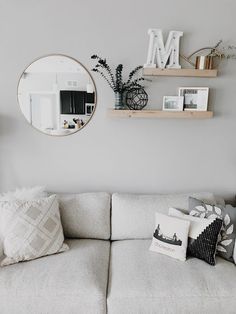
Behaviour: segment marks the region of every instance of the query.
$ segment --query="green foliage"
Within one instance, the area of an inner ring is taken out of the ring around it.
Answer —
[[[123,80],[123,64],[118,64],[118,65],[115,70],[115,74],[114,75],[112,71],[106,60],[96,55],[92,55],[91,58],[97,60],[97,63],[92,70],[93,71],[98,73],[106,80],[108,84],[113,90],[115,92],[123,93],[123,92],[127,91],[132,88],[138,88],[142,87],[141,82],[145,80],[147,80],[142,77],[139,77],[135,78],[139,73],[139,71],[143,68],[142,66],[138,66],[129,73],[128,79],[125,83]]]

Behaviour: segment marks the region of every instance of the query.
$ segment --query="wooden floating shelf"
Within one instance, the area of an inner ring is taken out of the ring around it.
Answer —
[[[146,76],[164,76],[183,77],[209,77],[207,78],[213,77],[217,77],[217,71],[216,69],[210,70],[189,69],[172,69],[150,68],[143,68],[143,75]]]
[[[213,112],[211,111],[177,111],[171,112],[173,111],[152,110],[120,110],[110,109],[109,111],[109,115],[110,117],[119,118],[154,118],[175,119],[209,119],[213,117]]]

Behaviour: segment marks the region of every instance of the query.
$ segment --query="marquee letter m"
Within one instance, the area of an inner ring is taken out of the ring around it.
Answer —
[[[147,62],[143,67],[154,67],[165,68],[167,65],[167,68],[181,68],[179,61],[179,47],[180,39],[183,35],[183,32],[177,31],[170,31],[165,46],[164,44],[162,30],[160,29],[148,29],[149,39],[149,44]],[[167,64],[168,61],[168,66]]]

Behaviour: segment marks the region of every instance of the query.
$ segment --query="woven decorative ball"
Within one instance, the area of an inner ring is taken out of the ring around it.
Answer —
[[[147,105],[148,101],[148,95],[143,88],[133,88],[128,91],[126,95],[126,103],[127,107],[131,110],[141,110]]]

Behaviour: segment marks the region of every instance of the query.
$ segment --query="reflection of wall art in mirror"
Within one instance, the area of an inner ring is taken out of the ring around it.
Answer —
[[[94,105],[92,104],[86,104],[86,115],[89,116],[91,115],[94,109]]]
[[[46,134],[60,136],[73,134],[84,127],[92,117],[94,113],[96,105],[96,88],[93,79],[87,69],[78,61],[70,57],[62,55],[50,55],[38,59],[29,65],[23,73],[20,78],[18,86],[18,101],[22,112],[27,120],[32,126]]]

